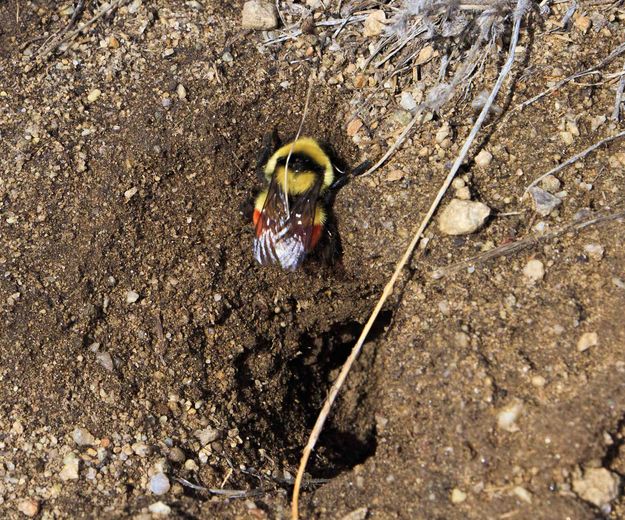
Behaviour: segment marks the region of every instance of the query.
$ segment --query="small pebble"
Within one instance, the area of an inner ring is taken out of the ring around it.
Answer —
[[[536,259],[532,259],[527,263],[523,269],[523,274],[530,284],[534,284],[538,282],[543,280],[545,272],[544,265],[541,261]]]
[[[565,145],[569,145],[573,144],[574,139],[573,134],[569,131],[564,131],[559,133],[562,140]]]
[[[124,192],[124,196],[127,201],[131,199],[138,191],[138,187],[134,187],[129,189]]]
[[[95,445],[96,441],[94,437],[87,429],[78,427],[74,429],[72,433],[72,437],[75,443],[79,446],[90,446]]]
[[[181,84],[180,83],[177,87],[176,91],[179,98],[179,99],[183,100],[186,98],[187,94],[186,88]]]
[[[278,16],[274,2],[259,0],[250,0],[244,3],[242,13],[242,20],[241,24],[244,29],[259,30],[271,30],[278,27]]]
[[[562,200],[556,196],[537,186],[534,186],[529,189],[529,192],[534,204],[535,211],[542,216],[547,216],[562,203]]]
[[[386,20],[386,15],[384,11],[380,9],[376,10],[373,10],[367,17],[364,22],[363,35],[366,37],[371,37],[380,35],[384,29]]]
[[[26,499],[19,502],[17,507],[18,511],[29,517],[33,517],[38,514],[40,505],[38,501],[33,499]]]
[[[170,460],[180,463],[185,461],[185,456],[184,452],[181,448],[177,447],[174,447],[169,451],[168,456]]]
[[[516,421],[521,414],[523,408],[523,404],[520,400],[515,400],[500,411],[497,416],[497,424],[499,428],[512,433],[519,431],[519,427],[516,425]]]
[[[137,455],[141,457],[145,457],[149,455],[151,451],[149,446],[146,443],[142,442],[135,442],[137,443],[133,443],[131,447],[133,452]]]
[[[405,91],[401,93],[400,100],[400,106],[407,111],[413,112],[417,109],[417,104],[414,98],[410,92]]]
[[[226,63],[231,63],[234,61],[234,57],[233,56],[230,52],[227,51],[222,54],[222,60]]]
[[[353,137],[360,129],[363,125],[363,123],[361,119],[357,118],[355,118],[348,123],[346,130],[348,136]]]
[[[72,452],[71,452],[65,456],[63,460],[64,465],[59,474],[59,477],[64,481],[71,480],[75,480],[79,478],[79,460],[76,455]]]
[[[470,190],[468,186],[465,186],[455,191],[455,198],[462,200],[469,200],[471,199],[471,195]]]
[[[90,103],[96,102],[95,101],[101,96],[101,92],[98,88],[91,90],[87,97],[87,101]]]
[[[451,185],[454,190],[458,190],[465,187],[467,185],[466,184],[465,180],[459,177],[457,177],[452,181],[452,185]]]
[[[435,140],[438,144],[442,143],[445,139],[449,137],[451,133],[451,128],[448,122],[445,122],[437,131],[435,136]]]
[[[467,494],[461,490],[457,488],[454,488],[451,493],[451,502],[455,504],[459,504],[463,502],[467,499]]]
[[[387,181],[392,182],[401,180],[404,176],[404,172],[403,171],[398,169],[395,169],[390,171],[386,178]]]
[[[140,296],[137,292],[133,290],[129,290],[126,294],[126,302],[129,304],[136,303]]]
[[[581,32],[585,34],[590,29],[592,25],[592,21],[590,17],[586,16],[578,16],[574,21],[574,26]]]
[[[605,251],[603,246],[599,244],[586,244],[584,247],[584,252],[592,259],[596,261],[600,261],[603,257]]]
[[[96,361],[104,368],[108,371],[113,371],[114,366],[113,365],[113,361],[111,355],[105,351],[101,351],[96,354]]]
[[[582,478],[573,479],[573,491],[582,499],[593,504],[598,507],[602,507],[608,504],[620,496],[620,477],[616,474],[604,468],[590,468],[585,471]]]
[[[439,228],[441,232],[447,235],[463,235],[473,233],[481,227],[489,216],[491,211],[489,207],[481,202],[453,199],[443,210],[439,218]]]
[[[480,167],[485,167],[489,166],[491,162],[493,157],[491,153],[483,149],[478,154],[475,158],[475,163]]]
[[[598,345],[598,334],[595,332],[585,332],[579,339],[577,345],[577,350],[580,352],[584,352],[590,348]]]
[[[149,488],[151,492],[157,495],[162,495],[168,492],[170,488],[170,483],[168,478],[165,474],[161,473],[157,473],[152,476],[149,482]]]
[[[549,175],[543,179],[540,184],[544,190],[550,193],[556,193],[560,190],[561,184],[560,180],[555,177],[554,175]]]
[[[532,503],[532,497],[530,492],[526,489],[520,486],[516,486],[513,490],[513,494],[517,496],[518,498],[527,503],[530,504]]]
[[[194,436],[199,439],[202,446],[205,446],[210,443],[218,439],[219,437],[219,431],[210,427],[208,427],[202,430],[197,430],[194,432]]]
[[[368,508],[366,507],[362,507],[352,511],[346,515],[341,518],[340,520],[364,520],[367,518],[368,512]]]
[[[169,515],[171,512],[171,508],[166,504],[161,501],[158,501],[148,506],[149,511],[154,514],[165,515]]]
[[[531,382],[533,386],[540,388],[544,387],[546,384],[546,380],[543,376],[537,375],[532,377]]]

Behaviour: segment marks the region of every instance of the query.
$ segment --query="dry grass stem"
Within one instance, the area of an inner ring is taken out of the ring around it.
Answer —
[[[535,96],[521,103],[514,108],[523,110],[522,109],[529,105],[534,103],[554,91],[559,89],[566,84],[578,78],[597,72],[602,68],[606,66],[619,56],[625,52],[625,42],[615,48],[609,55],[597,64],[591,67],[575,73],[561,80],[552,86]]]
[[[521,22],[526,11],[528,0],[518,0],[514,16],[514,24],[507,59],[491,92],[477,120],[435,199],[396,267],[392,275],[351,352],[332,387],[312,430],[307,444],[304,448],[294,485],[292,504],[292,520],[297,520],[299,516],[299,494],[302,481],[307,464],[335,400],[377,317],[393,290],[394,286],[404,267],[411,257],[415,248],[467,154],[469,149],[488,114],[491,106],[512,66],[514,61],[514,52],[518,42]]]
[[[595,143],[581,152],[571,157],[564,162],[550,170],[534,180],[526,187],[525,192],[526,193],[534,186],[548,176],[556,173],[586,156],[596,149],[604,145],[620,138],[625,137],[625,131],[623,131],[618,134],[612,136]]]
[[[432,278],[437,279],[454,274],[460,271],[502,256],[507,256],[525,249],[531,248],[540,243],[546,241],[551,240],[565,234],[579,231],[585,228],[607,222],[625,218],[625,211],[620,211],[615,213],[598,215],[596,214],[589,218],[582,220],[576,220],[565,225],[553,231],[540,235],[532,235],[510,243],[502,245],[490,250],[462,261],[458,262],[446,267],[435,270],[431,273]]]
[[[612,119],[618,122],[620,119],[620,111],[621,105],[623,101],[623,94],[625,90],[625,62],[623,68],[623,69],[616,91],[615,102],[614,111],[613,109]]]

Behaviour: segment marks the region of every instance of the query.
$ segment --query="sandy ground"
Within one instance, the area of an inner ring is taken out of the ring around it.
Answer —
[[[348,129],[358,99],[376,90],[375,80],[362,82],[353,64],[369,43],[359,26],[345,28],[343,53],[323,47],[320,36],[305,35],[287,44],[260,48],[261,34],[240,29],[242,2],[128,1],[38,62],[37,53],[71,21],[72,3],[13,0],[0,2],[0,512],[2,518],[156,518],[159,510],[174,518],[287,518],[292,476],[321,403],[399,257],[438,190],[476,115],[468,100],[459,99],[416,130],[390,162],[370,176],[354,179],[337,194],[334,209],[344,255],[335,268],[312,261],[295,274],[256,265],[250,252],[253,231],[244,210],[260,187],[254,168],[264,134],[275,127],[286,140],[297,132],[311,70],[322,71],[313,91],[304,132],[330,143],[344,165],[377,158],[401,131],[406,115],[396,102],[407,79],[375,95],[376,123]],[[301,511],[304,518],[428,518],[557,519],[625,518],[619,476],[625,476],[625,260],[623,220],[613,220],[531,244],[527,248],[436,279],[431,272],[504,244],[560,228],[580,215],[623,211],[625,144],[617,140],[558,173],[560,205],[550,216],[537,215],[523,190],[534,178],[591,144],[623,129],[610,119],[622,56],[602,72],[563,87],[522,111],[513,107],[571,73],[599,62],[625,39],[623,10],[608,4],[581,8],[593,22],[554,33],[536,18],[522,33],[520,58],[497,103],[503,112],[488,123],[471,158],[484,148],[493,156],[487,165],[468,161],[461,174],[472,198],[490,206],[492,215],[480,232],[448,237],[431,225],[360,356],[312,459]],[[494,60],[472,91],[491,86],[501,61]],[[79,23],[89,21],[103,5],[88,1]]]

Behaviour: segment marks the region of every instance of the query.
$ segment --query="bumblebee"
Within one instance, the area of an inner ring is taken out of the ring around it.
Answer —
[[[335,168],[330,157],[315,139],[305,137],[280,147],[269,157],[262,170],[263,176],[267,186],[256,199],[253,215],[255,230],[253,253],[256,260],[261,264],[278,264],[286,270],[292,271],[298,268],[307,256],[318,244],[324,232],[324,227],[328,220],[327,194],[338,184],[335,178]]]

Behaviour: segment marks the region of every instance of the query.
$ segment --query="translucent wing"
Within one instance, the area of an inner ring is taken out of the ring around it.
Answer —
[[[301,265],[306,255],[310,250],[317,201],[321,185],[321,178],[306,192],[297,196],[291,201],[288,214],[286,206],[286,196],[276,181],[272,178],[265,202],[256,226],[256,235],[253,247],[254,256],[260,264],[272,264],[279,263],[285,270],[294,270]]]

